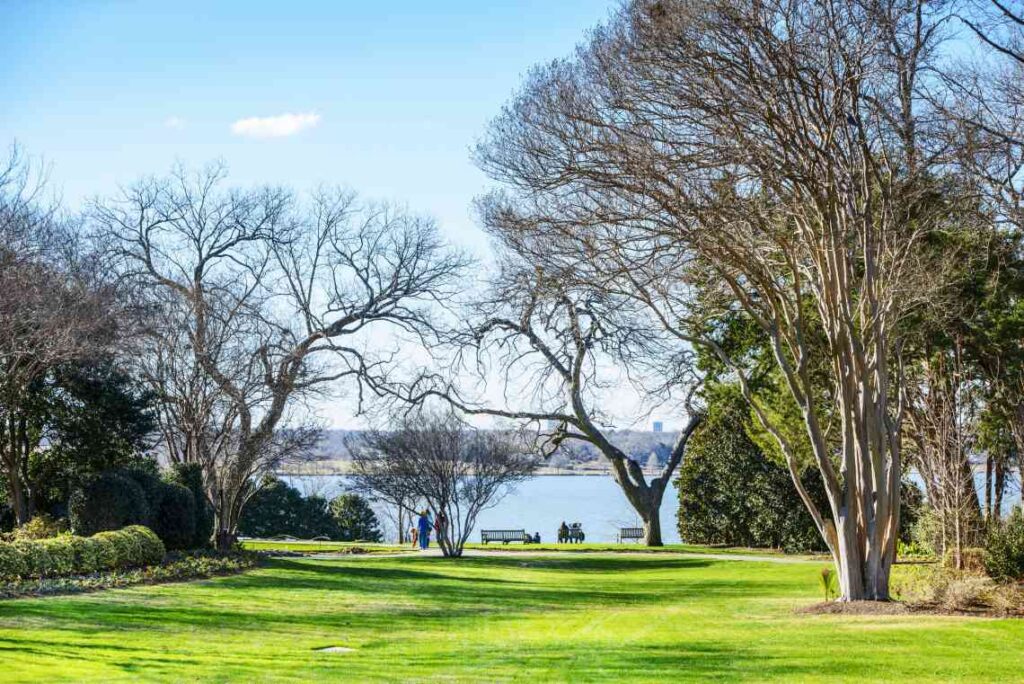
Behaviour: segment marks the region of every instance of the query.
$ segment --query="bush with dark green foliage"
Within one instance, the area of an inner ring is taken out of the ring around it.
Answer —
[[[68,364],[60,367],[33,389],[37,393],[35,419],[45,426],[49,447],[33,451],[29,459],[28,472],[34,510],[59,517],[66,516],[68,500],[72,492],[94,475],[114,468],[133,467],[155,467],[155,461],[144,453],[151,446],[155,427],[155,415],[152,409],[152,397],[130,376],[117,369],[109,360],[84,364]]]
[[[828,551],[784,464],[768,456],[751,437],[750,411],[738,393],[727,388],[712,395],[715,399],[707,418],[690,440],[677,482],[680,503],[678,522],[681,538],[690,543],[779,548],[789,552]],[[911,530],[922,511],[923,497],[920,488],[905,480],[901,485],[901,512],[900,539],[906,542],[912,538]],[[823,483],[817,469],[809,468],[801,476],[801,483],[820,511],[827,516],[829,508]]]
[[[681,538],[688,543],[782,548],[788,551],[824,550],[825,546],[785,467],[767,458],[748,436],[744,424],[750,418],[740,405],[731,405],[715,409],[691,438],[677,483],[680,500],[678,522]],[[824,490],[816,474],[808,473],[803,482],[814,499],[824,503]]]
[[[139,467],[130,467],[107,471],[117,473],[134,481],[142,490],[147,506],[147,516],[142,523],[151,529],[155,528],[156,517],[159,510],[164,491],[165,483],[161,478],[156,462]]]
[[[156,470],[150,467],[137,467],[108,471],[92,478],[82,487],[73,493],[70,508],[72,530],[77,534],[94,534],[102,531],[115,530],[130,524],[145,525],[154,531],[169,549],[184,549],[195,548],[198,541],[195,498],[192,491],[182,484],[161,479]],[[206,545],[209,537],[204,537],[200,546]]]
[[[89,536],[103,531],[116,530],[131,525],[144,524],[150,517],[150,512],[144,489],[132,478],[121,472],[111,471],[94,476],[72,494],[69,503],[69,518],[73,533],[82,536]]]
[[[1024,512],[1018,507],[1004,522],[994,524],[988,532],[983,560],[986,571],[992,578],[1004,582],[1024,580]]]
[[[337,525],[340,541],[359,541],[378,542],[382,541],[382,535],[377,517],[367,500],[363,497],[355,493],[346,493],[338,496],[330,502],[330,511]]]
[[[162,482],[158,504],[152,517],[153,523],[152,528],[164,543],[167,549],[182,550],[192,548],[195,540],[196,508],[192,492],[188,488],[176,483]]]
[[[336,540],[339,536],[338,527],[328,508],[327,501],[319,496],[306,497],[285,482],[271,476],[264,481],[260,490],[250,499],[243,512],[239,527],[240,535],[255,537],[268,537],[288,535],[300,538],[312,538],[321,536]]]
[[[15,515],[13,510],[2,493],[0,493],[0,533],[12,531],[17,523]]]
[[[117,531],[103,532],[90,537],[63,535],[47,539],[0,542],[0,579],[11,580],[33,577],[53,577],[93,573],[104,570],[119,570],[160,563],[165,555],[165,547],[153,531],[141,526],[130,526]]]
[[[185,487],[193,494],[195,526],[193,538],[190,544],[190,548],[198,549],[210,546],[215,523],[214,512],[207,499],[203,484],[202,469],[198,463],[173,464],[166,475],[166,480]]]

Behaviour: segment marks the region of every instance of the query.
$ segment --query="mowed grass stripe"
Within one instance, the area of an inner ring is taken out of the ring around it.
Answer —
[[[0,649],[4,681],[236,681],[301,681],[319,677],[350,681],[760,681],[774,678],[805,681],[1017,681],[1024,670],[1024,656],[1016,646],[1024,636],[1024,621],[920,616],[809,616],[794,614],[794,607],[818,600],[817,565],[738,561],[659,555],[517,557],[511,554],[458,560],[418,557],[331,559],[281,558],[247,574],[192,583],[133,588],[86,595],[0,602]],[[353,652],[321,653],[315,650],[330,646],[354,648]]]

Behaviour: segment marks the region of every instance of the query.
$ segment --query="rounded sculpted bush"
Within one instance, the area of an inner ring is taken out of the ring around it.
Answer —
[[[69,543],[70,535],[65,535],[37,541],[36,545],[43,548],[47,557],[47,566],[39,572],[39,576],[60,576],[72,574],[78,572],[73,545]]]
[[[128,528],[120,530],[97,533],[96,537],[110,542],[113,546],[116,560],[115,569],[133,566],[142,564],[143,554],[141,547],[137,538],[133,535],[125,533]]]
[[[72,551],[74,559],[74,567],[78,573],[93,573],[107,568],[101,557],[101,544],[93,538],[79,537],[70,535],[65,538]]]
[[[198,549],[210,546],[214,528],[214,510],[207,500],[203,484],[202,467],[197,463],[174,464],[167,475],[168,481],[184,486],[192,493],[194,504],[194,514],[195,526],[193,538],[188,547]]]
[[[163,483],[159,503],[153,516],[153,530],[163,542],[167,549],[180,550],[192,548],[195,540],[196,516],[195,503],[193,493],[183,485],[172,483]]]
[[[135,480],[121,473],[107,472],[93,478],[72,494],[69,503],[69,514],[72,531],[77,535],[86,536],[109,530],[116,530],[129,525],[145,523],[149,516],[148,506],[144,491]]]
[[[114,543],[110,539],[98,535],[91,537],[85,538],[90,544],[95,553],[97,570],[108,570],[117,569],[119,561],[118,550]]]
[[[28,566],[24,557],[20,549],[10,542],[0,542],[0,579],[11,580],[19,578],[27,575]]]
[[[158,563],[162,561],[166,554],[166,548],[160,537],[147,527],[138,525],[125,528],[122,532],[131,537],[136,544],[137,552],[136,561],[138,565],[145,565]]]
[[[0,542],[0,579],[8,580],[36,577],[41,578],[88,574],[106,570],[123,570],[161,563],[166,554],[164,545],[154,532],[142,526],[131,526],[118,531],[104,532],[88,538],[64,535],[49,539]]]

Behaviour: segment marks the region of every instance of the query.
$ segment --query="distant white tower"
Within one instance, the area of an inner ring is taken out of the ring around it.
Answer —
[[[653,432],[658,433],[663,433],[663,421],[653,421]]]

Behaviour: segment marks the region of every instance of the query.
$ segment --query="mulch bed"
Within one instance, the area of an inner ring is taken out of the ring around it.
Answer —
[[[848,602],[828,601],[799,607],[794,611],[798,614],[811,615],[867,615],[872,616],[917,615],[950,616],[995,618],[1024,618],[1024,612],[1009,612],[1001,611],[985,605],[976,605],[964,608],[952,609],[932,602],[870,601],[852,601]]]

